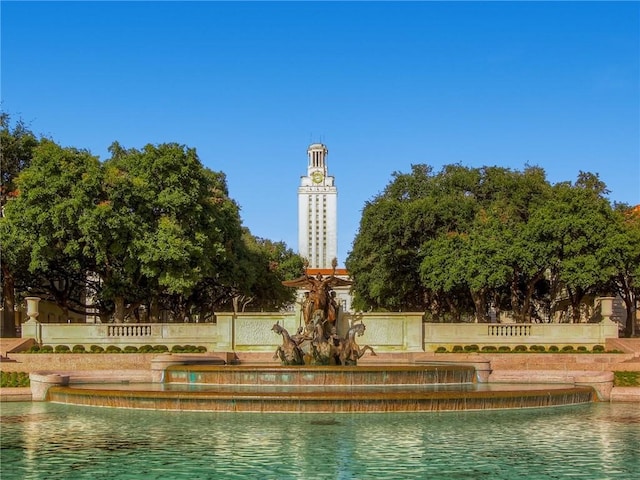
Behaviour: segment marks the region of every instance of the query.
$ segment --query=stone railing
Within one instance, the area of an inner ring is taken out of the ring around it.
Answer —
[[[567,345],[592,347],[596,345],[604,345],[607,338],[618,338],[617,324],[609,320],[604,320],[599,323],[590,323],[568,324],[564,323],[528,324],[492,324],[472,323],[446,324],[424,323],[424,339],[425,351],[434,351],[439,347],[444,347],[450,350],[455,345],[466,346],[464,345],[492,346],[498,347],[503,346],[514,347],[518,345],[539,345],[547,347],[554,345],[560,347]]]
[[[510,324],[504,325],[496,324],[492,324],[487,327],[489,336],[508,337],[516,337],[531,336],[531,324]]]
[[[450,350],[457,345],[496,346],[541,345],[547,347],[553,345],[560,347],[567,345],[592,347],[605,344],[606,338],[618,338],[617,324],[607,319],[599,323],[579,324],[494,324],[472,323],[423,323],[422,312],[342,314],[338,324],[338,334],[345,335],[350,325],[362,321],[366,327],[364,335],[358,338],[358,344],[370,345],[380,352],[434,352],[439,346]],[[218,313],[216,323],[113,324],[53,324],[30,321],[23,324],[22,334],[23,338],[33,338],[40,344],[73,346],[82,345],[88,348],[92,345],[106,346],[113,345],[120,346],[165,345],[170,348],[175,345],[188,345],[205,346],[209,352],[271,352],[282,343],[282,338],[270,329],[277,322],[293,335],[301,324],[300,314],[289,313]]]
[[[107,326],[107,336],[111,338],[134,337],[150,337],[153,335],[152,330],[153,326],[150,324],[115,324]]]

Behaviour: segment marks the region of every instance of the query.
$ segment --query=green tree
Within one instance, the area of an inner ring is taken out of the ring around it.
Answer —
[[[7,203],[2,228],[3,246],[9,257],[19,264],[30,274],[28,287],[31,294],[36,294],[59,305],[66,315],[70,311],[85,313],[86,273],[93,265],[77,226],[87,207],[91,205],[100,187],[98,174],[100,166],[97,158],[85,151],[62,147],[45,138],[33,152],[33,158],[30,166],[24,170],[16,180],[19,192],[12,201]]]
[[[276,242],[266,239],[255,237],[245,227],[243,235],[244,246],[239,263],[241,270],[236,278],[234,300],[234,311],[244,311],[248,309],[255,311],[277,311],[292,303],[295,298],[295,291],[282,285],[282,280],[290,280],[298,277],[303,270],[303,259],[286,246],[283,242]]]
[[[93,266],[77,226],[87,207],[91,205],[99,188],[99,161],[87,152],[71,148],[64,148],[49,140],[42,140],[34,151],[30,166],[22,171],[15,181],[19,192],[6,206],[1,229],[3,250],[14,265],[20,265],[29,276],[29,284],[22,287],[47,300],[53,301],[62,308],[66,316],[70,310],[84,314],[87,269]]]
[[[203,167],[194,149],[176,144],[146,145],[142,150],[122,148],[117,142],[110,147],[112,157],[104,163],[104,189],[100,200],[81,226],[96,259],[95,271],[99,274],[104,284],[102,300],[113,303],[114,320],[120,322],[147,298],[152,297],[151,314],[153,320],[160,297],[172,304],[178,319],[189,314],[189,298],[201,282],[208,278],[220,277],[228,264],[234,237],[240,239],[240,221],[238,207],[228,196],[225,177]]]
[[[606,198],[606,187],[597,175],[581,172],[576,183],[548,184],[543,169],[527,166],[522,172],[498,167],[467,168],[459,165],[448,165],[435,175],[429,166],[418,165],[408,174],[395,173],[391,182],[383,192],[365,205],[359,231],[347,261],[354,282],[355,304],[360,309],[394,309],[409,305],[419,305],[434,312],[434,318],[449,313],[455,320],[472,311],[478,321],[487,321],[489,306],[511,310],[518,321],[548,318],[562,291],[568,296],[574,322],[580,318],[580,306],[586,296],[599,294],[622,267],[606,260],[606,228],[614,223],[611,206]]]
[[[16,178],[31,162],[34,148],[38,145],[39,141],[27,126],[22,121],[18,121],[12,127],[10,115],[4,112],[0,112],[0,229],[4,229],[2,225],[5,205],[18,194],[16,183]],[[16,276],[25,271],[25,264],[19,264],[18,258],[9,250],[6,235],[2,235],[4,242],[0,237],[0,275],[2,307],[4,313],[2,322],[0,326],[0,336],[13,338],[16,334],[13,311],[16,303],[15,292]]]
[[[623,336],[631,337],[635,335],[635,323],[636,307],[640,293],[640,207],[631,208],[626,205],[617,205],[615,211],[615,221],[607,231],[605,238],[606,246],[601,250],[605,262],[613,267],[614,275],[610,282],[611,292],[620,296],[624,301],[626,313],[626,322]]]
[[[581,315],[581,304],[588,295],[595,295],[603,291],[606,283],[615,273],[612,265],[605,263],[606,233],[609,227],[614,221],[613,211],[609,202],[605,197],[606,189],[595,174],[581,172],[576,183],[564,182],[554,185],[551,197],[535,211],[530,222],[529,231],[537,245],[544,245],[546,250],[550,252],[548,266],[552,284],[551,289],[555,303],[564,297],[569,301],[572,322],[579,322]]]

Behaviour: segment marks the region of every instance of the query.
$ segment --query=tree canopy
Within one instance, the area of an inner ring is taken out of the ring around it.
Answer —
[[[41,139],[25,155],[11,180],[12,195],[8,196],[0,224],[0,239],[3,256],[3,270],[14,279],[13,285],[19,292],[39,295],[68,311],[83,313],[96,306],[103,320],[120,322],[126,319],[140,319],[143,314],[150,321],[158,321],[163,311],[163,319],[208,318],[217,310],[234,308],[234,299],[242,299],[243,309],[279,309],[293,302],[295,292],[282,286],[281,281],[298,276],[302,270],[302,259],[281,243],[254,237],[241,223],[239,206],[229,195],[225,175],[203,167],[195,149],[173,143],[145,146],[141,149],[125,148],[115,141],[109,149],[111,157],[102,163],[87,151],[58,145],[53,140]],[[2,131],[15,145],[25,134],[21,126],[16,131]]]
[[[550,184],[541,168],[529,166],[520,171],[499,167],[470,168],[459,165],[447,165],[437,174],[429,165],[413,165],[410,173],[395,172],[386,188],[365,205],[358,233],[346,262],[353,281],[354,307],[364,310],[393,310],[404,309],[427,310],[434,321],[473,318],[477,321],[488,321],[491,312],[510,310],[518,321],[548,321],[555,312],[564,308],[571,321],[579,321],[581,304],[585,297],[623,291],[629,296],[629,304],[635,304],[638,273],[637,216],[630,215],[628,206],[610,204],[606,187],[596,174],[580,172],[576,181]]]

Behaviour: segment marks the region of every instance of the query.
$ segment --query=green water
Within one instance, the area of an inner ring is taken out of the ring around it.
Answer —
[[[597,404],[514,411],[460,412],[414,414],[231,414],[140,411],[35,403],[2,403],[0,407],[1,479],[285,479],[455,479],[635,479],[640,471],[640,406],[636,404]]]

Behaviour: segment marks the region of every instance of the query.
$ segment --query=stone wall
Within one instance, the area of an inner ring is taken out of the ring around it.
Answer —
[[[618,338],[617,325],[607,319],[599,323],[571,324],[423,323],[421,311],[404,313],[369,313],[340,315],[337,328],[339,334],[344,335],[352,324],[362,321],[366,327],[364,335],[356,340],[361,345],[369,344],[379,352],[433,352],[440,346],[450,351],[454,346],[477,345],[481,348],[485,346],[499,346],[536,345],[562,347],[569,344],[574,347],[585,346],[590,350],[594,345],[605,345],[607,338]],[[42,345],[65,345],[71,348],[76,345],[83,345],[87,350],[93,345],[106,346],[115,345],[121,348],[128,346],[165,345],[170,349],[176,345],[204,346],[210,352],[273,352],[283,339],[272,331],[272,326],[277,322],[293,335],[301,325],[301,317],[293,313],[245,313],[239,314],[223,313],[217,315],[215,323],[112,324],[46,324],[30,321],[23,324],[22,333],[23,338],[32,338]]]

